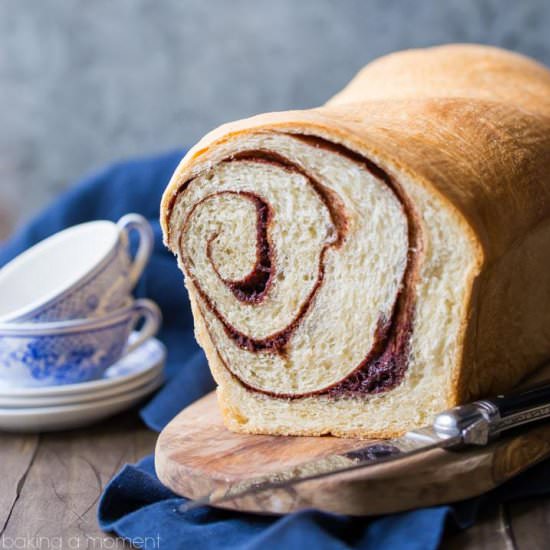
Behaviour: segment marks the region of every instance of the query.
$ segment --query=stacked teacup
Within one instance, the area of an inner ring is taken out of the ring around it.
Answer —
[[[100,418],[129,406],[160,385],[165,351],[161,344],[153,338],[160,326],[161,316],[158,307],[150,300],[133,298],[132,291],[149,259],[153,246],[153,232],[146,219],[136,214],[128,214],[115,223],[108,221],[95,221],[71,227],[37,244],[0,269],[0,429],[40,430],[71,427]],[[131,256],[129,243],[132,232],[137,234],[139,242],[135,256]]]

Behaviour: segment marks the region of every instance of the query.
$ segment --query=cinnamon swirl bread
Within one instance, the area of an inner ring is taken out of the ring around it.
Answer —
[[[219,127],[200,141],[183,159],[165,192],[162,205],[164,238],[184,271],[194,314],[197,338],[204,349],[217,382],[219,402],[229,429],[254,433],[385,437],[425,424],[440,410],[486,394],[507,389],[550,356],[550,73],[535,62],[511,53],[483,46],[455,45],[394,54],[371,63],[340,93],[321,108],[261,115]]]

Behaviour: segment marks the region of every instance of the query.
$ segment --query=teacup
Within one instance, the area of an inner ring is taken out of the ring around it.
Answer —
[[[150,256],[154,241],[152,229],[146,219],[137,214],[128,214],[115,223],[108,221],[93,221],[68,228],[42,241],[14,259],[0,270],[0,323],[11,322],[24,323],[51,322],[98,317],[121,307],[127,302],[131,291],[137,282]],[[136,231],[139,236],[139,245],[135,258],[131,260],[128,243],[130,231]]]
[[[46,386],[76,383],[101,378],[107,368],[138,347],[157,333],[161,322],[161,313],[155,302],[141,298],[128,305],[97,319],[35,324],[0,323],[0,381],[13,386]],[[139,331],[132,333],[136,325],[141,319],[145,320]]]

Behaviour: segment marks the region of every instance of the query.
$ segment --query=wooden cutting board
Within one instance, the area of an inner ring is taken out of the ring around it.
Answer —
[[[304,508],[316,508],[332,512],[354,515],[377,515],[460,500],[478,495],[495,487],[550,455],[550,422],[500,439],[486,447],[455,451],[435,450],[390,464],[382,464],[361,472],[353,472],[298,484],[288,490],[268,492],[225,503],[222,507],[257,513],[286,513]],[[253,478],[288,469],[303,462],[336,453],[346,453],[365,446],[370,441],[329,437],[281,437],[232,433],[223,426],[215,395],[211,393],[182,411],[161,433],[156,444],[155,465],[160,480],[177,494],[194,499],[214,491],[225,492],[229,483],[245,483]],[[546,368],[528,383],[550,378],[550,368]]]

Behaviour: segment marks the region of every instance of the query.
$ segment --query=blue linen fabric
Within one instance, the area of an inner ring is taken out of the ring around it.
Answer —
[[[465,528],[472,524],[481,508],[528,495],[540,495],[550,492],[550,462],[543,463],[486,495],[450,506],[440,506],[373,518],[352,518],[308,510],[280,518],[223,511],[205,507],[182,514],[177,507],[185,501],[161,484],[155,474],[153,457],[149,456],[134,465],[126,465],[107,486],[99,504],[98,517],[100,525],[105,531],[112,531],[140,546],[150,549],[224,548],[229,549],[303,548],[306,544],[316,549],[380,548],[428,550],[439,547],[444,529]],[[167,383],[141,411],[142,420],[152,429],[159,431],[183,408],[215,387],[202,353],[194,341],[191,314],[181,275],[171,254],[163,247],[158,215],[161,194],[184,151],[175,151],[164,155],[116,164],[91,176],[72,188],[0,247],[0,266],[33,244],[68,226],[96,219],[116,220],[128,212],[138,212],[149,219],[153,227],[156,241],[152,258],[135,293],[155,300],[163,310],[164,322],[160,337],[168,347]]]

